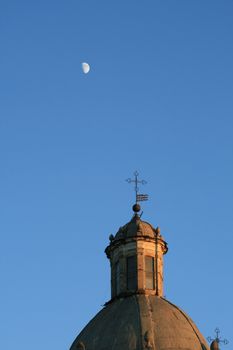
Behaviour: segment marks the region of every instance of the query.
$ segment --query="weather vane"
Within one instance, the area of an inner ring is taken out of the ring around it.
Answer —
[[[144,185],[148,183],[144,180],[139,180],[138,178],[139,174],[136,170],[134,173],[134,179],[129,178],[125,180],[129,183],[135,183],[135,187],[134,188],[136,196],[136,204],[138,204],[138,202],[145,201],[149,200],[148,199],[148,195],[146,194],[139,194],[139,189],[138,184],[140,184]]]
[[[222,340],[220,336],[219,338],[220,331],[219,328],[216,328],[215,331],[216,335],[215,339],[214,339],[210,337],[211,336],[207,337],[207,339],[209,342],[216,341],[218,344],[223,343],[225,345],[226,345],[230,342],[226,339]]]

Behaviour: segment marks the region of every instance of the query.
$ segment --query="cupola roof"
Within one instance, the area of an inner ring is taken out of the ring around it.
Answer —
[[[114,240],[118,240],[136,237],[146,237],[154,239],[156,236],[156,234],[159,234],[159,228],[154,228],[150,223],[141,220],[138,214],[135,214],[131,220],[127,223],[124,226],[120,227],[114,238]]]

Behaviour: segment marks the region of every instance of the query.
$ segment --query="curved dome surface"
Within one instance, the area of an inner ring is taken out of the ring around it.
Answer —
[[[147,222],[143,221],[141,221],[139,217],[135,216],[134,216],[132,220],[125,225],[120,228],[117,233],[114,239],[117,240],[121,239],[125,239],[139,236],[144,237],[155,238],[156,230],[152,225]]]
[[[141,350],[145,349],[156,350],[207,350],[208,346],[205,340],[191,319],[180,309],[165,299],[156,296],[138,295],[133,295],[126,298],[117,299],[104,307],[87,325],[81,332],[75,340],[71,347],[71,350],[76,350],[80,348],[80,344],[85,347],[85,350]]]

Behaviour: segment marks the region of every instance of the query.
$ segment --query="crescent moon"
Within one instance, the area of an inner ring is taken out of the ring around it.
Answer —
[[[84,62],[82,64],[82,69],[84,74],[87,74],[90,70],[90,65],[88,63]]]

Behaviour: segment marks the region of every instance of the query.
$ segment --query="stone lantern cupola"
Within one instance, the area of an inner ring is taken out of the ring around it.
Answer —
[[[127,179],[135,183],[136,197],[136,203],[133,207],[134,214],[131,220],[119,229],[117,233],[109,237],[110,242],[105,251],[111,265],[111,299],[105,303],[103,308],[96,314],[77,336],[71,346],[70,350],[197,350],[210,350],[204,338],[190,317],[177,306],[163,297],[163,255],[167,253],[168,247],[161,234],[159,227],[155,228],[148,222],[141,220],[139,201],[146,200],[146,195],[138,195],[137,183],[144,183],[138,180],[138,173],[135,173],[135,180]],[[215,341],[211,346],[211,350],[219,350]]]
[[[111,295],[112,299],[119,297],[135,294],[141,294],[163,296],[163,256],[168,250],[167,244],[160,233],[159,227],[155,228],[150,224],[148,222],[142,221],[138,213],[140,209],[139,203],[133,206],[134,214],[130,222],[119,228],[119,229],[115,236],[109,235],[110,243],[105,251],[107,256],[110,260],[111,270]]]

